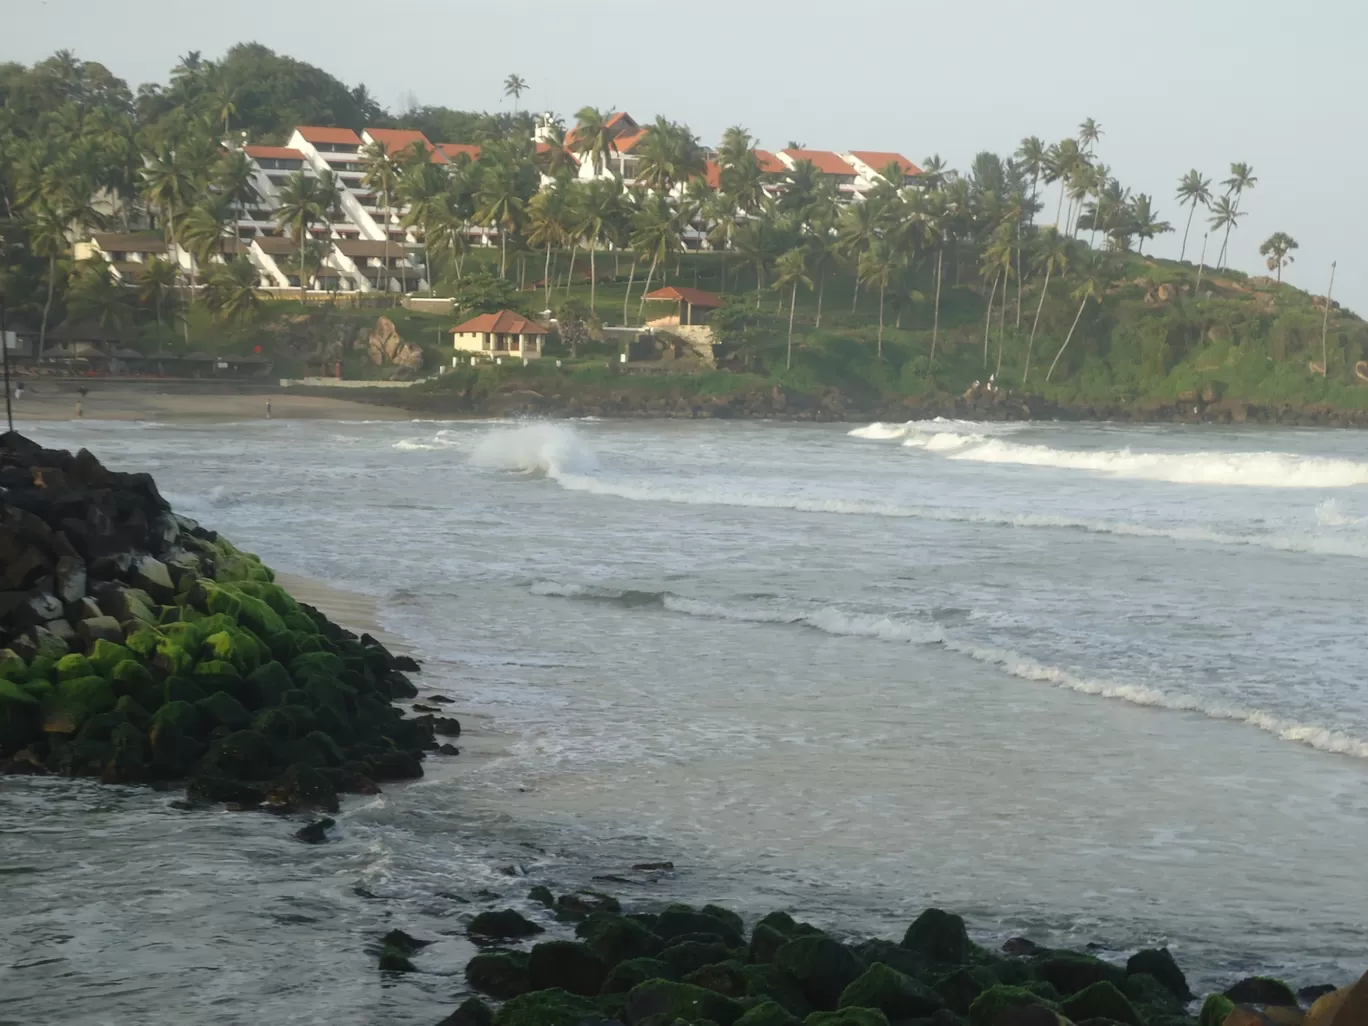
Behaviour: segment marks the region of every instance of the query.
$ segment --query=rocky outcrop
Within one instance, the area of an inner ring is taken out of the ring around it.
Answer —
[[[583,1026],[585,1022],[654,1026],[709,1023],[721,1026],[881,1026],[915,1023],[925,1026],[1329,1026],[1361,1026],[1368,981],[1328,993],[1316,986],[1308,1009],[1296,1005],[1290,988],[1276,980],[1252,977],[1208,998],[1198,1010],[1183,973],[1166,949],[1142,949],[1123,966],[1079,952],[1050,950],[1016,937],[997,955],[971,941],[959,916],[930,908],[909,927],[901,944],[879,939],[853,945],[780,912],[763,917],[747,937],[738,915],[720,907],[672,905],[659,912],[596,911],[574,927],[582,942],[542,941],[530,949],[480,953],[467,965],[466,980],[473,989],[502,1004],[491,1026]],[[475,1026],[489,1013],[479,999],[469,999],[447,1021]],[[549,931],[559,928],[549,896],[528,905]]]
[[[370,362],[376,366],[393,365],[412,371],[421,368],[423,361],[423,351],[418,345],[403,340],[395,325],[389,318],[381,316],[377,320],[367,339],[366,345]]]
[[[348,633],[274,583],[272,571],[219,535],[173,512],[149,475],[108,472],[89,452],[49,451],[12,432],[0,440],[0,771],[98,776],[108,782],[186,781],[190,797],[245,806],[336,808],[340,791],[374,792],[377,781],[421,776],[424,750],[435,747],[432,717],[405,718],[391,701],[417,695],[393,656],[372,638]]]

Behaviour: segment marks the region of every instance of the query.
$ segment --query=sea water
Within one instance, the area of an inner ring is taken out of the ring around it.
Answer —
[[[931,903],[964,913],[976,940],[993,946],[1014,933],[1118,956],[1141,945],[1168,944],[1199,990],[1259,970],[1306,983],[1346,981],[1368,965],[1368,692],[1363,610],[1368,598],[1368,450],[1357,432],[987,423],[939,421],[859,426],[658,422],[266,422],[212,425],[48,424],[29,432],[48,446],[87,446],[114,468],[152,471],[170,501],[281,569],[375,596],[383,624],[427,660],[421,688],[449,695],[471,732],[463,756],[429,764],[425,780],[346,802],[331,844],[310,849],[289,837],[297,825],[256,814],[176,810],[167,793],[50,779],[0,779],[0,1023],[259,1022],[433,1023],[463,989],[462,917],[485,905],[521,901],[531,883],[607,888],[631,904],[715,900],[752,914],[783,907],[848,936],[894,936]],[[392,926],[434,939],[420,973],[384,983],[375,971],[375,939]],[[673,873],[635,873],[633,863],[673,860]]]

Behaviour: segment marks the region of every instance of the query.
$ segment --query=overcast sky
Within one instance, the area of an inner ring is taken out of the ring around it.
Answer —
[[[1030,133],[1051,141],[1073,134],[1084,117],[1097,118],[1105,132],[1098,154],[1127,187],[1152,194],[1161,215],[1179,229],[1153,247],[1160,255],[1177,256],[1184,217],[1173,196],[1178,176],[1194,166],[1219,184],[1233,160],[1251,163],[1259,180],[1232,244],[1232,266],[1259,274],[1258,245],[1274,231],[1290,232],[1302,245],[1286,278],[1311,291],[1324,292],[1332,259],[1340,261],[1335,296],[1361,313],[1368,312],[1368,263],[1363,250],[1364,99],[1368,97],[1368,6],[1356,0],[1154,0],[1134,5],[1105,0],[979,0],[975,3],[916,0],[691,0],[669,4],[643,0],[409,0],[401,4],[357,0],[236,7],[185,0],[3,0],[0,59],[33,62],[63,47],[104,64],[132,84],[165,79],[179,55],[194,48],[216,58],[234,42],[252,40],[323,67],[351,85],[363,81],[386,106],[400,109],[408,99],[466,109],[499,109],[503,77],[517,71],[531,84],[522,104],[569,115],[584,104],[628,110],[641,122],[659,113],[688,124],[710,145],[729,124],[741,123],[772,149],[796,139],[814,148],[896,150],[916,161],[933,152],[963,169],[982,148],[1008,154]],[[1188,253],[1202,244],[1199,220]]]

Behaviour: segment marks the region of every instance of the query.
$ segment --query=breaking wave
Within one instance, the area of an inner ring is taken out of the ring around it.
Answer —
[[[538,422],[515,428],[492,431],[478,441],[471,456],[472,463],[478,467],[540,475],[563,481],[567,476],[593,474],[597,469],[597,459],[572,428],[558,424]]]
[[[815,610],[797,610],[758,605],[737,605],[690,598],[666,591],[645,591],[539,581],[529,589],[536,595],[612,602],[631,607],[653,607],[689,616],[737,622],[804,627],[832,635],[914,645],[936,645],[1020,679],[1045,683],[1083,694],[1127,702],[1144,707],[1199,714],[1214,719],[1244,723],[1284,740],[1300,743],[1324,752],[1368,759],[1368,741],[1335,728],[1293,720],[1268,711],[1220,701],[1209,701],[1145,685],[1082,677],[1062,668],[1043,664],[1012,651],[947,635],[940,624],[874,613],[864,613],[827,605]]]

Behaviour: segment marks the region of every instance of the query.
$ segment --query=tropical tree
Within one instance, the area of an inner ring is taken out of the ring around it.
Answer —
[[[1016,152],[1016,157],[1025,172],[1031,176],[1031,202],[1035,201],[1040,178],[1047,172],[1047,148],[1039,137],[1031,136],[1022,139],[1021,143]]]
[[[1090,117],[1080,124],[1078,138],[1080,146],[1085,153],[1091,154],[1104,133],[1099,123]]]
[[[859,258],[858,271],[859,280],[870,288],[878,288],[880,297],[877,342],[877,358],[882,361],[882,345],[884,326],[885,295],[897,267],[897,259],[886,242],[877,238]]]
[[[519,231],[524,220],[527,198],[524,184],[521,180],[518,166],[513,161],[490,159],[481,173],[476,201],[476,218],[479,223],[497,227],[500,235],[500,278],[506,277],[508,235]]]
[[[127,291],[113,280],[110,269],[103,261],[83,261],[79,269],[72,277],[66,296],[66,303],[71,318],[82,321],[94,320],[102,327],[119,330],[127,326],[132,320],[133,308]]]
[[[1276,232],[1265,241],[1260,247],[1259,254],[1265,257],[1268,269],[1276,272],[1278,282],[1281,283],[1282,268],[1292,263],[1296,259],[1290,255],[1292,251],[1300,248],[1298,242],[1288,234],[1284,232]]]
[[[649,293],[655,271],[666,258],[680,247],[679,229],[674,211],[665,196],[655,193],[651,193],[642,198],[639,208],[634,216],[631,243],[634,251],[650,255],[651,261],[639,306],[638,316],[643,316],[645,297]]]
[[[298,269],[301,304],[305,303],[305,295],[309,282],[306,272],[308,267],[307,246],[312,225],[325,217],[330,204],[319,178],[299,170],[290,175],[279,190],[275,219],[282,229],[286,230],[299,247]]]
[[[1230,228],[1239,226],[1233,222],[1241,215],[1241,203],[1244,193],[1257,185],[1258,179],[1254,176],[1250,164],[1237,162],[1230,165],[1230,176],[1222,183],[1226,189],[1226,197],[1233,200],[1232,210],[1234,219],[1226,220],[1226,235],[1218,262],[1224,265],[1226,257]]]
[[[257,291],[258,285],[258,270],[247,257],[234,257],[226,262],[212,267],[206,276],[204,295],[205,306],[219,319],[238,324],[251,324],[261,312],[262,303]]]
[[[761,294],[765,287],[765,275],[767,269],[784,249],[779,228],[776,222],[775,211],[766,208],[760,215],[746,221],[737,232],[734,241],[735,249],[754,270],[756,275],[756,309],[760,308]]]
[[[596,262],[596,252],[600,244],[605,241],[612,230],[614,215],[622,190],[621,180],[615,178],[611,180],[596,179],[587,184],[579,193],[577,203],[573,213],[572,231],[575,236],[584,240],[589,248],[591,266],[590,277],[590,310],[596,317],[596,287],[597,283]]]
[[[545,250],[544,284],[546,305],[550,307],[552,286],[551,263],[553,250],[565,245],[570,233],[570,192],[567,186],[558,186],[540,192],[529,201],[527,208],[529,231],[527,241],[531,245]]]
[[[602,173],[609,152],[613,150],[613,136],[608,124],[608,119],[602,111],[591,106],[585,106],[576,113],[577,122],[570,149],[588,158],[596,175]]]
[[[999,368],[1001,361],[1006,306],[1008,298],[1009,282],[1013,267],[1013,242],[1010,222],[1003,221],[983,254],[982,261],[985,279],[992,273],[993,287],[988,299],[984,343],[983,363],[985,370],[988,363],[988,350],[993,310],[993,298],[1000,280],[1002,285],[1002,310],[1000,317]]]
[[[916,177],[916,184],[919,188],[929,191],[938,190],[945,185],[948,175],[953,174],[947,170],[946,162],[936,153],[923,159],[921,166],[921,174]]]
[[[1078,311],[1067,335],[1050,366],[1045,381],[1049,382],[1062,355],[1073,337],[1089,298],[1095,298],[1099,304],[1105,294],[1110,273],[1110,267],[1103,258],[1094,254],[1084,269],[1084,274],[1080,283],[1072,292],[1072,297],[1080,302]]]
[[[156,319],[158,343],[160,348],[162,336],[162,312],[166,301],[173,297],[178,278],[178,267],[169,260],[161,257],[154,257],[144,265],[143,273],[137,280],[138,296],[140,303],[152,307]]]
[[[1087,160],[1074,139],[1064,139],[1060,143],[1051,145],[1046,152],[1044,177],[1047,184],[1060,182],[1060,193],[1055,222],[1058,228],[1063,210],[1063,203],[1067,186],[1070,180],[1077,175],[1079,166]]]
[[[192,289],[196,286],[196,266],[208,263],[215,251],[222,248],[225,230],[236,218],[232,200],[224,193],[211,193],[206,195],[188,211],[180,223],[177,238],[191,256],[190,284]]]
[[[1142,253],[1145,241],[1151,240],[1158,234],[1168,233],[1173,230],[1169,222],[1159,220],[1157,212],[1153,209],[1151,196],[1139,193],[1131,202],[1127,213],[1130,231],[1140,240],[1137,252]]]
[[[866,203],[855,203],[848,208],[842,218],[837,231],[837,248],[856,268],[856,285],[852,302],[852,313],[857,306],[859,285],[865,280],[859,271],[861,260],[881,235],[881,226],[876,208]]]
[[[1226,255],[1228,250],[1228,243],[1231,230],[1238,227],[1238,219],[1247,215],[1238,210],[1228,195],[1218,197],[1211,206],[1212,213],[1209,221],[1212,231],[1224,231],[1222,246],[1217,261],[1218,266],[1225,266]]]
[[[1193,218],[1198,205],[1209,207],[1212,199],[1212,194],[1210,190],[1211,180],[1203,177],[1199,171],[1192,169],[1180,179],[1176,197],[1182,205],[1190,206],[1189,216],[1186,223],[1180,255],[1180,262],[1184,259],[1189,234]]]
[[[673,186],[703,172],[704,168],[703,152],[696,138],[686,126],[671,122],[662,117],[657,117],[654,123],[646,128],[644,136],[635,151],[640,155],[636,178],[649,188],[667,195]]]
[[[374,215],[384,233],[384,261],[385,271],[382,276],[386,283],[385,287],[388,292],[391,241],[390,228],[393,198],[398,185],[398,172],[385,144],[377,139],[361,148],[359,160],[363,173],[362,182],[381,203]]]
[[[797,291],[800,285],[809,290],[813,289],[813,283],[809,275],[809,253],[803,247],[795,247],[782,254],[776,263],[776,274],[773,287],[778,290],[790,289],[790,303],[786,355],[786,370],[791,368],[792,347]]]
[[[182,161],[174,147],[166,145],[147,155],[141,175],[142,195],[147,207],[158,212],[164,238],[169,250],[174,241],[174,228],[178,214],[191,204],[196,190],[190,168],[186,162]]]
[[[517,74],[509,74],[505,80],[503,86],[504,95],[514,97],[514,113],[517,113],[519,100],[528,87],[526,80]]]
[[[40,361],[45,350],[46,334],[57,281],[57,259],[66,253],[68,220],[60,210],[44,201],[29,208],[28,236],[30,248],[33,254],[48,261],[46,298],[44,303],[40,327],[38,354]]]
[[[397,196],[406,209],[401,221],[408,228],[417,228],[422,237],[425,271],[430,290],[434,285],[435,277],[431,258],[430,243],[441,234],[440,227],[450,214],[446,199],[450,182],[443,167],[427,159],[420,163],[410,163],[400,176],[397,188]],[[491,168],[498,168],[497,162],[491,162]],[[518,223],[514,223],[510,230],[516,229]],[[501,228],[501,243],[505,231]],[[492,217],[487,223],[497,220]]]
[[[1032,358],[1034,340],[1036,336],[1041,314],[1052,277],[1067,271],[1069,261],[1068,242],[1055,228],[1045,228],[1038,237],[1035,267],[1037,271],[1044,270],[1045,276],[1041,293],[1028,341],[1028,347],[1022,381],[1024,387],[1027,382]]]

